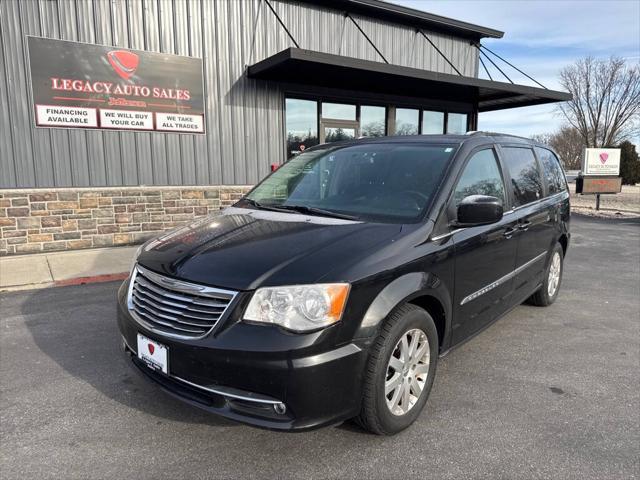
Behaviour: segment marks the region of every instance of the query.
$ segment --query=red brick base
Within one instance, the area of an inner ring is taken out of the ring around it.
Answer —
[[[0,256],[58,250],[69,250],[141,243],[145,240],[165,230],[182,224],[196,217],[212,213],[232,204],[251,188],[247,186],[229,186],[195,187],[148,187],[27,189],[0,190]]]

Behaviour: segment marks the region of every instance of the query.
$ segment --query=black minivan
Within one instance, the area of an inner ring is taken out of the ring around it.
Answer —
[[[366,429],[379,434],[393,434],[409,426],[424,408],[434,379],[438,358],[526,300],[535,305],[549,306],[558,295],[569,238],[569,192],[558,156],[547,147],[519,137],[477,132],[468,134],[385,137],[322,145],[309,149],[289,160],[230,208],[155,238],[141,247],[130,275],[119,291],[118,323],[125,349],[140,372],[180,399],[225,417],[269,429],[302,430],[338,423],[354,417]]]

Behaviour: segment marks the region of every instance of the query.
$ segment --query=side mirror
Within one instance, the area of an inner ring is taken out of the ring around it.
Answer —
[[[503,204],[501,200],[496,197],[481,195],[471,195],[463,199],[457,207],[457,220],[456,225],[462,227],[468,227],[495,223],[502,219],[503,215]]]

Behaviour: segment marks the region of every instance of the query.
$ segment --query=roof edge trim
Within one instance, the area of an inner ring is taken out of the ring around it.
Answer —
[[[443,16],[380,0],[299,0],[303,2],[364,15],[374,18],[390,21],[411,26],[419,25],[437,30],[445,30],[465,37],[482,38],[501,38],[505,35],[502,31]]]

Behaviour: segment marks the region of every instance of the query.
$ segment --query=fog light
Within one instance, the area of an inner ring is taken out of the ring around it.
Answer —
[[[273,405],[274,410],[276,414],[281,415],[285,414],[286,412],[286,408],[285,404],[281,403],[278,403]]]

